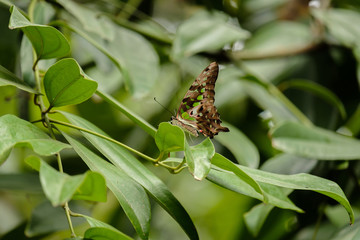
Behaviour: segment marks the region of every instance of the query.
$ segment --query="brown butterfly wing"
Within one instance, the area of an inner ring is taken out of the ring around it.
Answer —
[[[221,126],[220,116],[214,104],[215,100],[214,98],[215,94],[214,87],[215,89],[215,83],[217,79],[219,70],[218,64],[216,62],[212,62],[209,66],[205,68],[202,72],[196,79],[187,92],[184,97],[177,113],[177,119],[178,119],[185,124],[187,128],[190,126],[194,128],[199,132],[201,132],[204,136],[212,138],[220,132],[227,132],[230,130],[228,128]]]

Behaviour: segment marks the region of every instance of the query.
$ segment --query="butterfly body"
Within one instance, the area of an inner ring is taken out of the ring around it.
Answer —
[[[229,129],[220,125],[221,123],[220,116],[214,104],[215,100],[214,98],[215,94],[214,90],[219,70],[218,64],[216,62],[212,62],[209,66],[204,69],[191,86],[185,95],[175,117],[172,117],[171,123],[181,127],[196,137],[201,133],[206,137],[212,138],[220,132],[228,132]]]

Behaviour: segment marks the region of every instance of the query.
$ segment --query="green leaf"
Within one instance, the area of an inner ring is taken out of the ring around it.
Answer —
[[[12,192],[13,191],[17,192],[17,191],[21,192],[30,193],[37,193],[35,194],[43,193],[39,179],[39,176],[34,174],[24,173],[19,173],[15,174],[0,174],[0,190],[3,191],[8,191]]]
[[[155,135],[155,140],[156,144],[160,151],[161,152],[173,152],[180,151],[184,150],[185,136],[184,132],[177,126],[171,125],[171,124],[167,122],[163,122],[161,123],[160,123],[159,127]]]
[[[6,160],[11,151],[12,147],[28,147],[38,154],[44,156],[49,156],[54,154],[60,151],[65,148],[71,148],[69,145],[52,139],[46,134],[41,130],[32,124],[13,115],[4,115],[0,117],[0,164]]]
[[[228,16],[215,11],[211,13],[203,11],[196,14],[186,21],[181,24],[177,30],[172,50],[172,58],[177,59],[190,56],[200,52],[219,50],[225,46],[239,40],[243,40],[249,37],[249,33],[241,28],[233,26],[227,22]]]
[[[269,184],[285,188],[301,190],[309,190],[314,191],[327,196],[333,199],[341,204],[345,209],[347,211],[350,218],[350,222],[353,223],[354,221],[354,214],[350,204],[346,197],[344,193],[337,183],[323,178],[304,173],[289,175],[276,174],[263,171],[255,169],[248,168],[244,166],[237,166],[240,168],[247,173],[247,174],[258,182]]]
[[[0,86],[7,86],[9,85],[14,86],[24,91],[26,91],[30,93],[33,93],[38,94],[38,92],[30,87],[30,86],[20,79],[15,75],[11,72],[7,70],[7,69],[0,65]]]
[[[185,155],[186,161],[189,167],[189,170],[193,175],[196,180],[201,180],[205,178],[209,172],[211,167],[211,160],[213,157],[215,153],[215,149],[210,139],[208,138],[207,138],[199,144],[190,147],[186,141],[185,146]]]
[[[236,165],[239,168],[257,182],[258,182],[269,198],[269,203],[282,208],[286,208],[295,210],[294,206],[290,201],[285,198],[288,193],[283,192],[279,187],[284,188],[302,190],[311,190],[327,196],[339,202],[349,214],[351,224],[354,222],[354,214],[350,204],[340,187],[336,183],[329,180],[308,174],[303,173],[299,174],[289,175],[276,174],[250,168],[244,166]],[[253,197],[261,200],[261,195],[257,192],[245,182],[232,173],[219,171],[214,169],[209,172],[208,179],[233,191]]]
[[[84,6],[86,5],[76,3],[76,2],[64,0],[57,0],[57,2],[63,6],[67,11],[77,18],[83,27],[83,29],[89,32],[96,33],[102,38],[108,41],[113,41],[115,37],[115,34],[111,26],[109,26],[110,22],[108,18],[101,14],[101,12],[93,8],[88,8]]]
[[[338,131],[340,132],[344,132],[346,134],[344,135],[357,136],[360,132],[360,124],[358,124],[360,121],[360,102],[357,107],[350,117],[349,117],[347,121]]]
[[[352,138],[348,137],[317,127],[308,127],[299,123],[291,122],[284,122],[284,123],[275,128],[271,133],[273,147],[288,153],[290,153],[309,158],[314,158],[320,160],[358,160],[360,157],[360,141]]]
[[[235,192],[263,201],[264,197],[262,196],[266,195],[267,199],[267,203],[271,204],[280,208],[294,210],[294,211],[303,212],[302,210],[292,203],[292,202],[283,191],[281,188],[268,184],[263,183],[259,183],[260,186],[264,193],[264,194],[259,193],[250,185],[241,178],[240,178],[232,172],[220,170],[211,169],[209,175],[208,173],[207,179],[218,185]],[[252,176],[249,177],[253,178]]]
[[[107,102],[112,106],[123,113],[126,116],[140,127],[151,136],[154,137],[155,135],[157,130],[151,125],[141,117],[127,108],[110,95],[100,91],[95,92]]]
[[[84,237],[85,239],[98,240],[126,240],[133,239],[129,237],[118,231],[114,231],[110,229],[101,227],[92,227],[94,228],[90,228],[85,232]]]
[[[31,42],[36,52],[37,56],[37,60],[42,59],[59,58],[64,56],[68,54],[70,50],[70,46],[63,34],[53,27],[31,23],[26,17],[22,15],[16,7],[12,6],[10,9],[11,15],[9,25],[9,29],[16,29],[20,28],[29,39]]]
[[[62,6],[68,10],[76,18],[81,22],[86,30],[91,29],[92,33],[96,32],[97,35],[88,33],[73,25],[67,26],[83,37],[107,56],[119,69],[125,82],[127,88],[132,93],[134,97],[139,98],[145,95],[155,86],[159,73],[159,57],[150,42],[141,35],[128,29],[116,25],[102,16],[102,12],[93,9],[87,8],[72,1],[59,1]]]
[[[297,155],[285,153],[280,153],[282,154],[278,154],[271,158],[266,160],[261,166],[261,170],[269,172],[277,173],[282,174],[308,173],[315,167],[318,162],[317,160],[305,158],[301,157]]]
[[[69,58],[60,60],[49,68],[44,77],[44,86],[46,95],[49,101],[51,107],[58,107],[73,104],[77,104],[82,102],[86,100],[91,97],[97,88],[97,83],[89,78],[82,70],[78,64],[74,59]]]
[[[343,119],[347,118],[346,117],[346,111],[344,106],[339,98],[332,92],[326,88],[317,83],[305,80],[299,80],[301,79],[297,80],[292,80],[284,82],[279,85],[278,84],[278,88],[282,90],[282,91],[288,88],[295,88],[303,90],[306,90],[323,99],[335,107],[336,107],[340,114]]]
[[[108,188],[113,192],[135,229],[141,239],[147,239],[149,232],[151,213],[149,200],[143,188],[120,169],[102,159],[70,136],[64,133],[62,133],[82,159],[88,165],[91,170],[99,172],[105,177]]]
[[[229,124],[224,122],[223,125],[229,128],[230,132],[225,134],[221,134],[216,137],[216,140],[229,149],[236,159],[241,165],[244,165],[249,167],[256,168],[259,166],[259,159],[260,161],[259,153],[255,145],[237,128]]]
[[[353,10],[345,9],[338,9],[331,8],[325,10],[315,9],[312,11],[313,15],[325,25],[332,37],[338,41],[345,46],[352,48],[356,47],[360,47],[359,39],[360,37],[360,31],[359,27],[355,24],[348,24],[351,23],[356,23],[360,21],[360,16],[358,12]],[[329,39],[330,42],[333,39]]]
[[[359,221],[356,221],[355,224],[350,225],[346,225],[339,229],[335,228],[336,230],[332,233],[331,238],[331,240],[359,240],[360,238],[360,225]],[[332,225],[331,226],[334,230],[334,225]]]
[[[312,125],[311,121],[290,101],[272,84],[262,81],[254,76],[248,75],[241,78],[244,90],[261,108],[270,112],[270,117],[277,123],[283,122],[284,120],[299,121],[303,123],[308,125]]]
[[[27,237],[33,237],[49,233],[53,233],[60,230],[64,230],[69,231],[69,223],[64,212],[64,208],[59,206],[60,207],[53,207],[49,201],[44,201],[38,205],[32,210],[30,219],[27,223],[25,233]],[[70,201],[69,205],[70,209],[76,212],[85,212],[88,214],[84,207],[78,205]],[[74,227],[84,223],[84,220],[81,218],[72,218],[72,223]],[[39,236],[34,239],[41,239]]]
[[[84,174],[74,176],[70,176],[64,173],[59,172],[50,166],[42,160],[36,157],[31,157],[26,159],[26,162],[35,169],[40,171],[40,181],[43,188],[45,194],[52,204],[54,206],[62,205],[63,204],[71,199],[76,199],[96,201],[106,201],[106,188],[104,178],[100,174],[93,172],[88,171]]]
[[[235,53],[237,57],[244,59],[249,58],[256,58],[259,56],[264,56],[273,55],[277,56],[285,52],[286,53],[289,51],[293,51],[293,49],[301,49],[306,48],[314,42],[314,39],[310,29],[307,25],[301,23],[286,21],[278,21],[265,25],[257,30],[253,36],[247,41],[243,50]]]
[[[110,240],[115,239],[121,239],[128,240],[132,239],[132,238],[121,232],[112,226],[106,223],[85,215],[79,214],[83,217],[84,217],[92,228],[99,228],[106,229],[112,232],[110,233],[113,234],[117,234],[115,238],[110,238]]]
[[[147,191],[160,205],[165,210],[177,221],[184,230],[190,239],[199,239],[194,225],[190,217],[183,207],[170,191],[166,185],[155,175],[132,155],[120,146],[88,133],[83,132],[82,134],[105,156],[116,166],[121,169],[133,179],[142,185]],[[61,112],[67,119],[78,126],[88,129],[106,136],[106,134],[94,125],[84,119],[72,114],[64,112]]]
[[[224,170],[233,172],[235,175],[252,187],[257,192],[263,195],[264,193],[259,184],[247,174],[239,168],[232,162],[228,159],[217,153],[216,152],[214,156],[212,159],[212,164],[217,167]],[[265,203],[267,200],[265,196],[264,195],[264,199]]]
[[[251,232],[253,236],[257,236],[267,217],[271,211],[274,207],[274,206],[267,204],[262,203],[255,206],[248,212],[244,215],[244,218],[247,229]]]
[[[285,105],[274,96],[270,93],[266,84],[260,81],[254,77],[246,77],[242,82],[244,90],[261,108],[270,112],[272,119],[276,122],[280,122],[284,120],[291,120],[296,121],[297,119]]]

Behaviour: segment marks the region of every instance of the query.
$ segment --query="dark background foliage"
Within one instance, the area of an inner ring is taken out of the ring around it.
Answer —
[[[74,1],[79,8],[75,9],[65,1],[37,1],[43,11],[36,23],[51,24],[61,31],[71,44],[71,51],[67,57],[73,57],[81,66],[85,73],[98,82],[99,89],[114,96],[118,101],[157,128],[159,124],[170,120],[171,114],[154,101],[154,97],[172,112],[177,109],[185,92],[202,69],[213,60],[220,64],[220,73],[216,89],[216,104],[223,120],[238,129],[246,146],[229,143],[221,132],[214,140],[215,150],[235,163],[281,174],[309,173],[336,182],[344,192],[356,214],[359,210],[359,182],[360,166],[356,157],[331,159],[299,154],[275,146],[269,130],[286,120],[298,119],[304,124],[311,122],[316,126],[357,139],[360,131],[359,83],[360,75],[360,1],[257,0],[169,1],[126,1],[104,0],[99,1]],[[194,180],[187,170],[172,175],[166,170],[144,161],[144,165],[162,179],[190,215],[202,239],[354,239],[359,236],[357,220],[350,228],[347,213],[339,203],[330,198],[311,191],[293,191],[289,197],[305,214],[275,207],[258,229],[251,229],[245,219],[247,213],[261,202],[256,199],[236,193],[205,180],[200,182]],[[0,236],[4,239],[61,239],[69,236],[63,211],[39,204],[43,198],[39,189],[17,191],[0,183]],[[95,96],[82,103],[60,108],[85,118],[119,141],[155,159],[159,152],[151,136],[103,99]],[[9,5],[14,4],[26,12],[30,1],[0,1],[0,64],[32,86],[36,84],[31,73],[31,52],[25,52],[22,31],[9,29]],[[109,223],[130,236],[137,236],[135,231],[113,195],[109,191],[107,203],[94,203],[73,200],[71,208]],[[40,116],[32,95],[10,86],[1,86],[0,91],[0,115],[12,114],[29,121],[39,120]],[[186,239],[186,235],[177,224],[155,201],[151,200],[152,214],[150,239]],[[1,174],[35,174],[22,160],[31,150],[16,147],[0,169]],[[84,173],[88,168],[75,152],[65,150],[62,155],[64,171],[71,175]],[[85,36],[53,21],[63,21],[83,31],[119,60],[124,71],[119,71],[115,62]],[[39,206],[40,210],[55,219],[53,223],[39,222],[45,229],[37,229],[28,224]],[[43,59],[40,64],[43,73],[56,61]],[[87,226],[80,221],[76,230],[83,233]],[[48,162],[56,168],[55,158],[47,157]],[[40,185],[36,177],[32,181],[34,189]],[[255,80],[243,80],[246,75],[255,76]],[[25,231],[35,233],[34,237],[24,236]],[[100,154],[94,147],[82,140],[93,151]],[[190,144],[199,143],[198,139],[190,138]],[[114,31],[108,28],[108,21],[113,23]],[[60,134],[58,140],[66,141]],[[66,129],[66,133],[78,134]]]

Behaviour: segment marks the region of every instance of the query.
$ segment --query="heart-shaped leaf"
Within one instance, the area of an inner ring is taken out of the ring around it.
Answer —
[[[60,60],[49,68],[44,77],[44,84],[45,92],[50,104],[50,107],[58,107],[68,105],[81,103],[91,97],[97,88],[97,83],[88,77],[82,70],[78,64],[74,59],[69,58]]]

